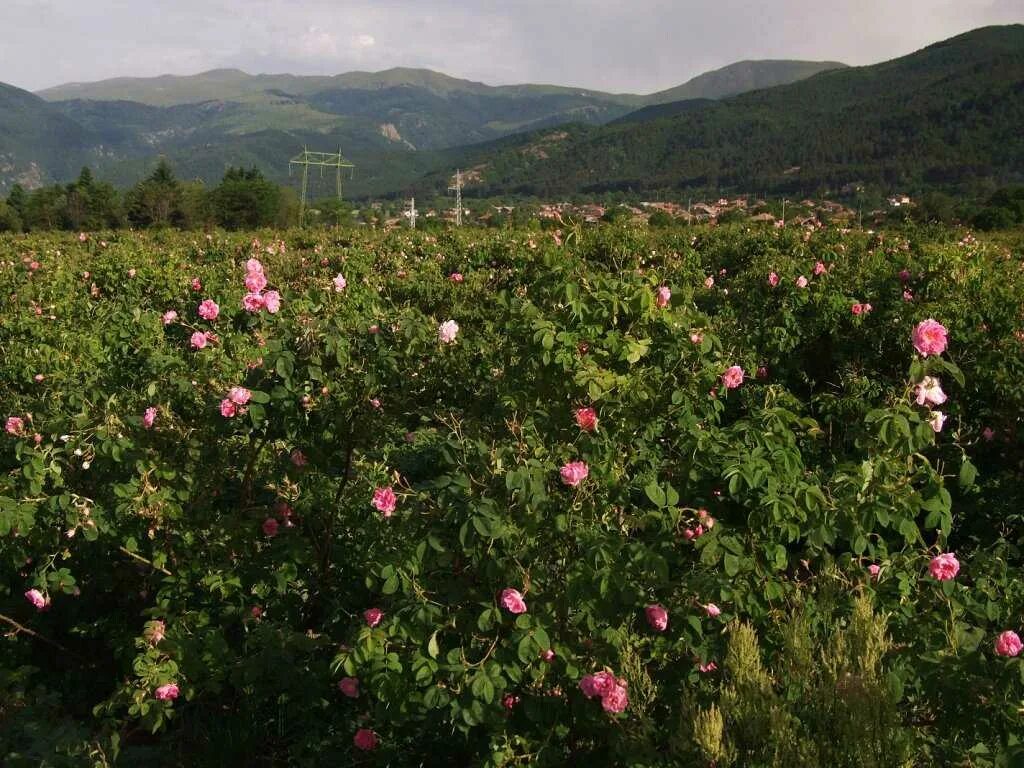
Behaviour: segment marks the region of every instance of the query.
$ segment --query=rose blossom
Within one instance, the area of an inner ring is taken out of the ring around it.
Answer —
[[[232,418],[237,414],[238,410],[237,406],[230,399],[226,398],[221,401],[219,408],[221,415],[226,418]]]
[[[356,747],[363,751],[370,751],[375,749],[379,743],[379,738],[372,730],[364,728],[359,728],[354,736],[353,742]]]
[[[277,520],[271,517],[266,519],[261,526],[264,534],[268,537],[273,537],[277,535],[279,530],[279,524]]]
[[[369,627],[373,628],[379,625],[383,617],[383,613],[381,609],[375,607],[366,610],[363,615],[365,622]]]
[[[280,310],[281,302],[280,294],[276,291],[267,291],[264,295],[264,305],[268,314],[275,314]]]
[[[249,293],[243,296],[242,305],[244,310],[250,313],[256,313],[263,309],[265,304],[265,298],[261,294],[255,293]]]
[[[577,409],[574,413],[576,422],[580,429],[587,432],[592,432],[596,430],[598,422],[597,414],[594,408],[590,407]]]
[[[344,695],[350,698],[358,698],[359,694],[359,679],[354,677],[346,677],[338,682],[338,688]]]
[[[873,580],[877,580],[881,570],[879,565],[875,564],[870,564],[867,569]]]
[[[163,325],[167,325],[171,324],[178,319],[178,313],[174,310],[169,310],[162,314],[162,321]]]
[[[780,280],[779,276],[776,272],[772,271],[768,277],[768,283],[771,287],[775,287],[779,284]]]
[[[621,713],[628,707],[628,695],[625,681],[618,680],[613,688],[601,699],[602,703],[602,707],[606,712],[613,713]]]
[[[826,271],[826,266],[822,261],[817,261],[814,268],[813,273],[816,277],[820,275]]]
[[[961,565],[953,553],[942,553],[933,558],[930,562],[929,566],[929,570],[931,574],[936,580],[943,581],[951,580],[957,576]]]
[[[24,593],[25,598],[40,612],[46,608],[48,601],[38,589],[30,589]]]
[[[932,411],[929,416],[928,421],[929,424],[935,433],[939,433],[943,428],[946,418],[945,414],[940,411]]]
[[[985,427],[982,433],[982,437],[987,441],[993,441],[995,434],[994,430],[990,427]]]
[[[656,631],[661,632],[666,630],[668,623],[668,614],[665,608],[659,604],[653,604],[646,606],[645,611],[646,619],[650,627]]]
[[[235,386],[230,389],[228,395],[228,399],[236,405],[246,405],[251,399],[251,393],[247,388]]]
[[[449,277],[449,281],[456,283],[462,283],[464,280],[464,276],[459,272],[453,272]]]
[[[527,606],[522,595],[518,590],[511,588],[506,588],[501,592],[500,602],[503,608],[514,614],[521,614],[527,612]]]
[[[705,288],[709,289],[713,287],[715,283],[713,276],[708,276],[704,282]]]
[[[615,684],[615,677],[607,671],[602,671],[592,675],[587,675],[582,678],[579,684],[580,689],[587,698],[592,698],[606,695]]]
[[[381,487],[374,490],[372,500],[372,504],[376,509],[382,513],[385,518],[391,517],[396,508],[397,498],[391,487]]]
[[[573,487],[578,486],[589,474],[589,469],[586,463],[581,461],[576,461],[565,464],[560,470],[560,476],[563,484]]]
[[[254,272],[247,275],[244,281],[244,284],[247,290],[251,293],[259,293],[267,286],[267,280],[265,276],[262,272]]]
[[[158,687],[155,692],[155,698],[158,700],[175,700],[179,695],[179,688],[175,683],[170,683]]]
[[[541,652],[540,657],[545,663],[550,663],[554,660],[556,655],[554,649],[548,649]]]
[[[145,429],[151,429],[155,422],[157,414],[157,409],[151,405],[150,407],[146,408],[142,418],[142,423]]]
[[[916,399],[917,405],[940,405],[947,401],[947,397],[941,388],[940,381],[936,378],[929,376],[925,376],[921,382],[915,386]]]
[[[721,377],[721,381],[727,389],[734,389],[739,387],[744,381],[744,373],[742,367],[735,365],[729,368]]]
[[[15,416],[11,416],[6,419],[5,426],[5,430],[8,434],[15,435],[20,435],[24,430],[24,421],[20,418]]]
[[[206,320],[211,321],[215,320],[219,314],[219,307],[212,299],[206,299],[198,306],[198,313],[200,317]]]
[[[449,344],[454,341],[459,330],[458,324],[453,320],[448,320],[442,323],[441,323],[438,329],[438,338],[443,343]]]
[[[863,305],[859,303],[856,303],[851,306],[851,313],[856,316],[863,314],[864,309]]]
[[[261,262],[255,258],[251,258],[246,261],[245,266],[247,274],[263,274],[263,266]]]
[[[344,291],[347,286],[347,282],[343,275],[339,274],[333,279],[334,288],[335,292],[339,293]]]
[[[801,275],[796,279],[795,283],[798,288],[806,288],[808,284],[808,280],[805,276]]]
[[[695,344],[701,344],[703,340],[703,334],[696,332],[692,332],[690,335],[690,341]]]
[[[1024,647],[1018,635],[1010,630],[1002,632],[996,639],[994,645],[996,654],[1005,657],[1014,657],[1018,655]]]
[[[166,626],[164,622],[160,620],[157,620],[147,623],[144,633],[144,637],[150,644],[155,645],[159,644],[165,636]]]
[[[290,460],[293,465],[299,468],[306,466],[308,463],[307,457],[301,449],[296,448],[291,451],[290,456]]]
[[[671,290],[666,286],[661,286],[657,289],[656,296],[656,305],[660,308],[665,308],[669,304],[671,297]]]
[[[709,673],[717,670],[717,664],[713,661],[706,663],[702,663],[698,664],[698,670],[702,673]]]
[[[707,616],[712,618],[717,617],[721,614],[721,609],[717,605],[713,603],[709,603],[704,606],[705,611]]]
[[[516,707],[520,702],[520,696],[509,693],[503,696],[502,703],[503,707],[507,710],[510,711]]]
[[[207,334],[204,332],[197,331],[192,334],[190,338],[191,346],[195,349],[203,349],[207,346],[209,338]]]
[[[912,336],[913,344],[918,353],[925,357],[933,355],[941,355],[947,347],[947,329],[939,323],[933,319],[929,318],[921,322],[914,328]]]

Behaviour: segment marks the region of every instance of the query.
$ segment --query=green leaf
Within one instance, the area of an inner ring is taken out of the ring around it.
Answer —
[[[437,632],[435,631],[428,640],[427,649],[428,655],[435,660],[439,654],[439,648],[437,640]]]
[[[658,481],[653,481],[643,488],[646,495],[655,506],[661,508],[666,506],[667,496],[665,492],[657,482]]]
[[[740,560],[737,556],[727,552],[724,557],[724,566],[725,572],[729,577],[733,577],[738,574],[740,566]]]

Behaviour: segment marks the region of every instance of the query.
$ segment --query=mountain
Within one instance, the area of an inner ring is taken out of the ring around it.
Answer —
[[[397,68],[379,72],[351,72],[333,76],[251,75],[236,69],[221,69],[190,76],[112,79],[93,83],[71,83],[42,91],[46,106],[34,97],[33,108],[61,118],[69,131],[77,127],[76,137],[55,161],[39,162],[36,183],[75,176],[80,165],[89,164],[101,177],[119,184],[131,184],[162,154],[168,157],[183,177],[217,181],[228,165],[256,165],[272,180],[287,181],[288,158],[306,147],[341,148],[358,167],[348,191],[361,196],[402,190],[423,173],[462,154],[460,147],[571,123],[601,126],[665,97],[665,93],[643,96],[550,85],[492,86],[423,69]],[[717,77],[692,87],[713,95],[743,87],[742,81],[760,84],[798,75],[799,61],[783,72],[776,62],[742,64],[742,75]],[[805,72],[816,71],[821,65],[806,62]],[[0,138],[0,152],[7,151],[7,144]]]
[[[873,183],[889,188],[946,187],[1024,181],[1024,35],[1024,25],[983,28],[937,43],[910,55],[872,66],[828,70],[793,84],[751,92],[720,101],[674,103],[640,113],[640,119],[625,119],[609,126],[576,126],[518,136],[488,147],[471,148],[462,160],[462,167],[473,167],[479,194],[523,193],[546,196],[621,190],[659,190],[670,189],[762,191],[803,194],[835,190],[850,182]],[[440,174],[422,182],[437,188],[447,180]]]
[[[15,183],[21,183],[26,186],[37,186],[52,175],[64,176],[78,171],[74,166],[75,158],[84,159],[90,148],[97,145],[96,137],[87,130],[38,97],[26,91],[0,83],[0,193]]]
[[[823,71],[846,68],[845,64],[838,62],[821,62],[790,60],[745,60],[702,74],[679,86],[652,94],[646,98],[647,104],[660,104],[695,99],[723,99],[743,93],[792,83],[805,79]]]

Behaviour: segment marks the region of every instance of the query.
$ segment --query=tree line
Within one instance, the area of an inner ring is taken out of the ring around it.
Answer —
[[[96,179],[89,168],[83,168],[75,182],[45,186],[29,191],[16,184],[5,201],[0,197],[0,231],[70,230],[75,231],[124,228],[157,228],[161,227],[198,228],[217,225],[229,229],[248,229],[266,226],[289,226],[297,217],[298,203],[294,192],[267,180],[258,169],[228,168],[219,184],[210,190],[202,182],[178,180],[167,160],[161,160],[150,175],[123,193],[110,184]]]

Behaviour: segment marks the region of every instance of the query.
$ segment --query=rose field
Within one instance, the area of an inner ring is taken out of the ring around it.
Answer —
[[[732,228],[651,229],[604,225],[556,236],[540,230],[421,232],[104,233],[0,236],[0,762],[5,766],[821,766],[1012,766],[1024,764],[1024,520],[1024,252],[1019,238],[977,239],[960,229],[920,228],[879,233]]]

